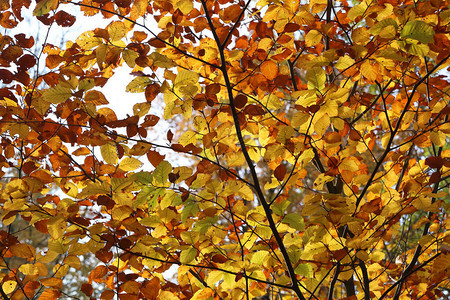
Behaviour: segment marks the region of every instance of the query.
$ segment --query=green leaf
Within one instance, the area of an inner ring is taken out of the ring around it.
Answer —
[[[184,206],[181,215],[181,219],[184,224],[190,216],[196,216],[199,211],[198,204],[191,199],[189,198],[184,204]]]
[[[156,168],[153,173],[153,177],[156,184],[163,184],[163,185],[167,183],[168,177],[171,171],[172,171],[172,167],[170,163],[166,161],[162,161]]]
[[[294,272],[299,275],[306,277],[310,277],[310,278],[314,276],[314,273],[311,265],[307,263],[301,263],[295,268]]]
[[[42,96],[44,100],[51,103],[56,104],[62,103],[72,96],[72,92],[70,88],[64,87],[63,87],[59,85],[56,86],[51,88],[44,92]]]
[[[142,184],[149,184],[153,182],[153,174],[149,172],[147,172],[141,171],[143,172],[138,172],[133,175],[134,178]]]
[[[156,66],[160,68],[171,68],[177,65],[172,61],[172,60],[161,54],[157,52],[153,52],[147,57],[152,60],[152,65]]]
[[[130,68],[134,68],[136,64],[135,60],[139,57],[139,53],[136,52],[136,51],[129,49],[125,49],[122,54],[122,56],[126,63]]]
[[[305,226],[304,222],[303,217],[296,213],[289,213],[283,218],[282,222],[287,224],[291,227],[295,229],[300,231],[304,231],[305,230]]]
[[[193,262],[195,258],[197,255],[197,251],[195,248],[191,247],[189,247],[189,248],[182,251],[180,257],[180,262],[183,264],[187,264]]]
[[[414,21],[408,21],[404,27],[401,32],[401,37],[404,38],[408,38],[416,40],[421,42],[422,43],[427,44],[433,41],[434,33],[434,31],[432,27],[428,24],[422,21],[416,20],[412,20]]]
[[[383,29],[389,26],[393,26],[396,30],[398,28],[398,24],[397,23],[394,19],[391,18],[385,19],[377,23],[372,27],[368,31],[374,35],[377,35],[381,33]]]
[[[52,10],[56,9],[58,6],[58,0],[43,0],[38,3],[37,3],[35,8],[33,12],[33,15],[39,17],[49,13]]]
[[[144,204],[147,203],[151,193],[154,189],[153,187],[143,187],[136,197],[136,198],[133,203],[133,207],[134,209],[139,207]]]
[[[194,226],[193,230],[196,231],[200,232],[200,234],[205,234],[212,225],[217,223],[218,219],[218,216],[213,216],[215,217],[208,217],[204,219],[197,222]]]

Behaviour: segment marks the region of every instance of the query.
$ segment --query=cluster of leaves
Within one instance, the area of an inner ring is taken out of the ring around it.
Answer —
[[[450,154],[447,144],[450,136],[449,103],[450,11],[446,0],[412,1],[392,0],[355,2],[327,0],[293,1],[167,0],[40,0],[33,9],[33,16],[46,26],[71,27],[77,19],[64,10],[77,9],[87,18],[98,14],[111,21],[106,28],[92,28],[61,48],[50,44],[35,45],[34,38],[26,33],[0,35],[0,175],[3,179],[0,194],[0,295],[7,299],[55,299],[66,296],[63,281],[68,271],[82,269],[82,255],[94,255],[100,263],[90,273],[79,294],[104,299],[252,299],[263,296],[275,299],[410,299],[414,298],[435,299],[448,292],[450,256],[447,213]],[[123,64],[131,68],[133,79],[125,87],[131,98],[122,100],[133,107],[133,115],[119,120],[101,89]],[[32,5],[30,0],[0,0],[0,26],[9,30],[25,19],[20,14]],[[44,246],[34,246],[12,229],[19,220],[48,237]],[[161,117],[182,124],[167,131],[166,140],[155,143],[148,132],[158,131]],[[185,165],[164,155],[168,151],[193,158]],[[148,113],[158,100],[164,106],[159,116]],[[145,102],[133,102],[133,93],[145,93]],[[176,265],[176,279],[168,278],[166,271]]]

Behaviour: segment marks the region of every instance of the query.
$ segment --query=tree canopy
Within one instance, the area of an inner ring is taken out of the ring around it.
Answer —
[[[5,299],[242,299],[441,299],[449,295],[450,253],[447,212],[449,205],[450,146],[449,100],[450,14],[448,1],[246,0],[102,0],[0,0],[0,146],[0,295]],[[110,21],[106,27],[96,26],[56,46],[27,33],[13,31],[21,23],[35,20],[51,35],[53,30],[75,31],[75,24],[100,16]],[[119,68],[128,68],[131,78],[120,87],[128,93],[123,105],[131,107],[133,114],[120,119],[102,89]],[[78,281],[81,286],[74,291],[67,288]]]

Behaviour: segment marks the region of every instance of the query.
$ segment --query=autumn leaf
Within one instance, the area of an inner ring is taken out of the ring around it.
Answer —
[[[0,292],[3,298],[53,299],[80,297],[106,299],[323,299],[445,298],[449,280],[448,204],[450,163],[449,136],[449,53],[448,26],[450,14],[446,1],[326,1],[191,1],[103,0],[74,2],[1,0],[0,87]],[[39,24],[39,35],[32,29]]]
[[[48,14],[51,10],[55,10],[58,6],[58,0],[42,0],[37,3],[35,8],[33,11],[33,15],[38,16],[38,17],[41,16]]]

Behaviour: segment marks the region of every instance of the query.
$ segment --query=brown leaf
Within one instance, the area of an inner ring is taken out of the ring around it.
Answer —
[[[280,164],[274,171],[274,175],[277,180],[282,181],[284,178],[287,171],[286,167],[282,164]]]
[[[234,101],[235,107],[240,109],[244,107],[246,105],[247,101],[247,96],[246,96],[242,94],[238,94],[234,99]]]
[[[212,257],[212,261],[216,263],[224,263],[228,261],[228,258],[225,256],[221,254],[216,254]]]
[[[434,156],[426,158],[425,163],[427,165],[431,168],[434,168],[439,169],[444,165],[445,161],[442,157],[438,156]]]
[[[159,163],[163,161],[165,157],[165,155],[162,155],[157,152],[158,151],[149,150],[146,155],[150,163],[156,168],[159,164]]]
[[[76,17],[64,11],[58,11],[55,15],[54,17],[56,22],[59,26],[65,27],[69,27],[73,25],[75,23]]]
[[[83,283],[81,286],[81,291],[86,295],[90,297],[91,296],[93,292],[93,288],[91,284],[87,283]]]

